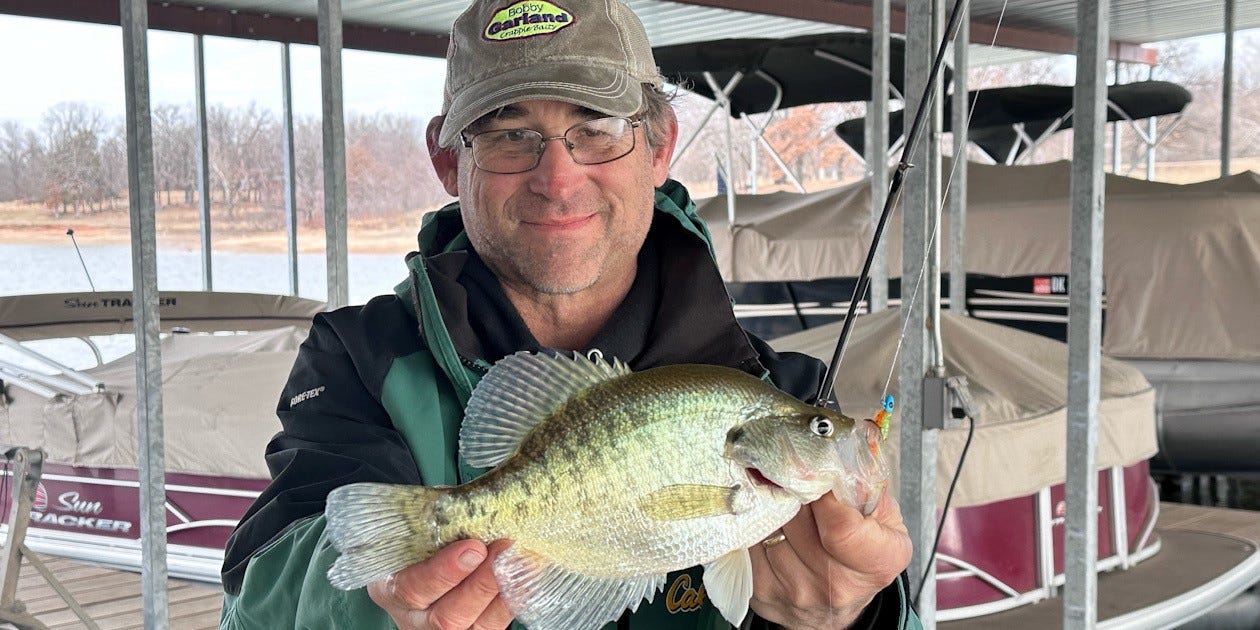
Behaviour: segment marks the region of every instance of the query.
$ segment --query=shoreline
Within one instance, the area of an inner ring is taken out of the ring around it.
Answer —
[[[404,255],[417,248],[416,234],[419,229],[419,221],[415,221],[414,227],[349,224],[348,251],[353,254],[393,254]],[[215,231],[212,226],[212,244],[214,251],[242,253],[284,253],[288,251],[287,235],[282,231]],[[10,245],[72,246],[66,231],[73,220],[61,225],[43,224],[0,225],[0,247]],[[75,240],[80,248],[105,245],[128,245],[131,240],[130,229],[81,223],[74,226]],[[200,235],[198,231],[185,229],[169,230],[158,229],[157,248],[185,251],[200,251]],[[297,232],[298,254],[324,253],[325,249],[325,234],[322,228],[303,227]]]

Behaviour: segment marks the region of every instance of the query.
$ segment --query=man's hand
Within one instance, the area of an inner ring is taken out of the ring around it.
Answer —
[[[873,513],[865,518],[856,507],[838,502],[830,492],[814,502],[802,507],[798,515],[782,528],[784,537],[777,544],[774,537],[751,548],[754,590],[750,606],[761,617],[794,630],[846,628],[854,622],[877,593],[893,581],[910,562],[912,546],[897,504],[887,493],[880,498]]]
[[[369,584],[367,590],[371,599],[388,613],[401,630],[501,630],[510,624],[512,616],[499,594],[499,588],[492,570],[492,563],[495,557],[510,545],[510,541],[496,541],[488,547],[477,540],[463,540],[449,544],[427,560],[410,566],[389,577]]]

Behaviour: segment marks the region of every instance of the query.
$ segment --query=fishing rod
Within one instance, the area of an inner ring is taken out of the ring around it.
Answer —
[[[942,70],[948,45],[956,36],[967,0],[955,0],[945,33],[936,52],[932,68],[912,124],[907,134],[900,158],[892,177],[891,184],[858,280],[851,297],[840,335],[815,399],[815,405],[823,406],[832,398],[835,376],[844,353],[856,314],[858,302],[865,298],[869,285],[869,275],[876,251],[891,213],[899,201],[905,177],[905,172],[914,166],[908,161],[911,153],[916,147],[919,135],[935,93],[935,88]],[[876,124],[886,124],[885,120]]]

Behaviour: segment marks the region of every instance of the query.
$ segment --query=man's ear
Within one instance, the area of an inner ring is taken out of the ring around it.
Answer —
[[[670,166],[678,136],[678,123],[673,107],[669,105],[666,109],[666,115],[662,123],[664,127],[660,145],[653,150],[653,166],[654,184],[658,187],[664,184],[669,175]]]
[[[426,132],[426,141],[432,165],[439,180],[448,194],[452,196],[458,196],[458,170],[459,154],[455,148],[441,148],[438,141],[445,118],[444,116],[437,116],[430,120]]]

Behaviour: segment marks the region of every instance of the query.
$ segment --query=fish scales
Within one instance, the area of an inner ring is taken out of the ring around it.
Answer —
[[[696,563],[711,559],[716,550],[752,544],[776,528],[783,512],[794,513],[800,504],[788,495],[753,513],[683,521],[662,525],[643,515],[637,503],[641,497],[667,486],[682,484],[729,486],[748,483],[742,472],[722,456],[727,432],[753,409],[765,405],[765,390],[732,383],[729,372],[698,366],[685,371],[643,372],[624,376],[584,391],[539,425],[521,445],[518,456],[468,486],[463,496],[451,496],[449,522],[463,524],[442,535],[441,545],[471,534],[483,539],[510,538],[524,546],[589,575],[619,575],[661,571],[681,560]]]

